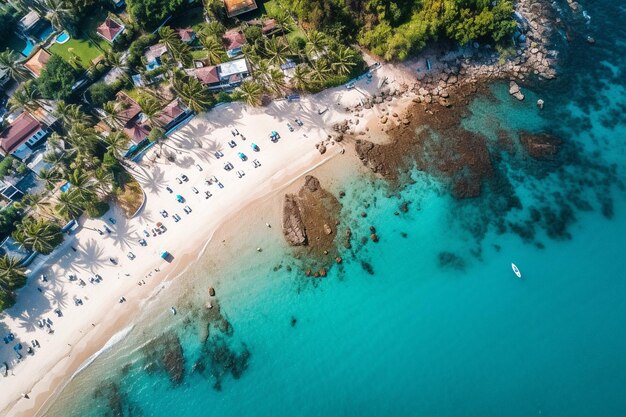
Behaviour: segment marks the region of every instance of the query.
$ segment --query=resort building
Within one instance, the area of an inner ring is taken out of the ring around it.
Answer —
[[[141,144],[148,136],[151,129],[148,125],[142,122],[141,112],[141,108],[133,99],[121,90],[116,96],[118,102],[122,103],[123,109],[118,114],[123,124],[123,129],[126,134],[135,145]]]
[[[239,85],[245,78],[249,76],[249,70],[245,58],[235,60],[220,64],[216,66],[210,66],[193,69],[195,77],[210,89],[224,89],[233,88]]]
[[[108,41],[108,42],[113,43],[120,34],[122,34],[125,28],[123,25],[115,21],[108,16],[103,23],[96,29],[96,33],[101,37]]]
[[[234,58],[242,53],[242,46],[246,44],[246,39],[243,33],[240,29],[233,29],[226,32],[223,36],[223,41],[229,58]]]
[[[227,15],[231,18],[250,11],[257,9],[257,5],[255,0],[224,0],[224,4],[227,11]]]
[[[18,27],[22,33],[27,34],[32,31],[38,26],[41,21],[41,17],[36,11],[32,10],[21,18],[18,23]]]
[[[44,140],[48,132],[46,128],[37,120],[27,112],[23,112],[14,120],[10,124],[5,130],[0,133],[0,152],[4,156],[11,155],[23,161],[27,159],[32,154],[35,147]]]
[[[167,46],[159,43],[149,47],[144,54],[145,59],[147,63],[146,66],[146,70],[149,71],[153,70],[161,66],[162,62],[161,58],[167,51]]]
[[[189,44],[190,43],[194,42],[196,39],[196,33],[190,28],[179,28],[181,29],[177,29],[177,32],[182,41]]]
[[[157,118],[159,124],[166,132],[173,128],[181,122],[188,116],[192,113],[187,107],[180,99],[176,98],[165,106]]]
[[[35,78],[39,77],[43,69],[48,62],[51,56],[47,51],[41,48],[35,53],[23,65]]]

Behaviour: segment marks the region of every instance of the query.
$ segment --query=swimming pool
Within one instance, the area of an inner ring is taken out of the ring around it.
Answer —
[[[70,38],[69,34],[65,31],[62,32],[62,33],[57,36],[55,40],[57,44],[62,44],[68,41]]]
[[[64,193],[68,191],[71,186],[72,185],[69,182],[65,183],[62,187],[61,185],[60,190]]]
[[[40,28],[36,33],[33,33],[33,37],[34,36],[41,42],[45,41],[53,32],[54,30],[51,24],[47,23]]]
[[[35,45],[30,39],[26,39],[24,48],[20,51],[21,54],[27,57],[32,51]]]

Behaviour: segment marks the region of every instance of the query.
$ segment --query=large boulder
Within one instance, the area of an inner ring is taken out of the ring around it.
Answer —
[[[283,206],[283,217],[282,221],[283,233],[287,242],[292,246],[303,246],[307,244],[307,238],[305,226],[297,203],[295,195],[286,193]]]

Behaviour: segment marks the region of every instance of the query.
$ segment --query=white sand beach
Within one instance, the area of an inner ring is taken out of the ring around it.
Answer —
[[[261,197],[295,180],[331,158],[341,158],[342,144],[328,144],[326,153],[320,154],[314,145],[330,135],[334,123],[353,117],[344,108],[356,106],[362,97],[376,92],[385,76],[390,84],[406,82],[408,75],[391,66],[384,66],[375,71],[372,78],[360,80],[353,89],[337,88],[294,102],[279,101],[263,108],[251,108],[239,103],[220,106],[208,113],[197,116],[166,140],[162,146],[156,145],[130,170],[145,190],[145,205],[133,219],[127,219],[115,208],[101,219],[81,221],[81,228],[73,235],[32,274],[26,287],[20,291],[17,304],[0,316],[0,334],[15,334],[14,342],[0,345],[0,361],[10,364],[9,376],[0,379],[0,416],[33,416],[93,354],[97,352],[118,332],[131,324],[144,303],[162,289],[164,280],[177,278],[196,257],[218,226]],[[368,118],[375,119],[380,111],[375,107],[361,112],[363,119],[358,129],[366,129]],[[23,345],[22,360],[18,362],[13,346],[18,342]],[[31,357],[25,351],[35,339],[40,343]],[[152,230],[161,221],[167,230],[154,236]],[[281,138],[274,143],[269,136],[271,131],[277,131]],[[162,250],[172,254],[169,262],[160,258]],[[91,284],[89,277],[102,276],[101,282]],[[220,184],[207,184],[206,179],[216,177]],[[234,166],[229,172],[223,168],[228,161]],[[184,204],[177,201],[177,194],[185,199]],[[47,325],[40,327],[40,320],[49,320]],[[262,212],[257,221],[266,223]],[[77,280],[69,281],[69,274],[76,275]],[[53,311],[58,308],[62,311],[62,318]],[[287,128],[288,121],[294,127],[293,133]],[[82,300],[82,305],[75,305],[75,298]],[[237,145],[231,148],[228,144],[233,139]],[[215,155],[219,150],[224,156],[217,159]],[[242,162],[239,151],[248,157]],[[246,174],[239,179],[237,171],[242,171]],[[296,117],[302,121],[302,127],[295,122]],[[46,274],[47,282],[41,280],[41,274]],[[253,150],[252,143],[258,145],[259,151]],[[188,214],[183,210],[187,206],[192,210]],[[176,179],[189,178],[181,184]],[[129,251],[136,259],[128,259]],[[145,238],[145,247],[138,242]],[[261,164],[254,168],[255,159]],[[105,224],[112,232],[105,232]],[[181,218],[177,223],[174,214]]]

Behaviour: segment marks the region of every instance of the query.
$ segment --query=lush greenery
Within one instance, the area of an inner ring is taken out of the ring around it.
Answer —
[[[0,241],[4,240],[7,237],[16,229],[17,225],[21,220],[23,216],[23,211],[14,205],[10,205],[2,210],[0,210]]]
[[[516,26],[513,16],[513,0],[395,0],[312,0],[304,2],[294,2],[286,0],[278,0],[282,7],[292,11],[311,28],[325,32],[331,36],[357,40],[360,44],[386,59],[404,59],[423,48],[430,40],[449,39],[464,45],[473,40],[483,40],[496,43],[507,42],[514,31]]]
[[[15,296],[14,291],[24,286],[26,282],[26,277],[24,268],[19,265],[19,261],[4,254],[0,259],[0,311],[11,306],[15,303]]]
[[[72,92],[72,87],[76,82],[76,69],[57,55],[52,55],[47,64],[42,71],[38,81],[38,87],[40,92],[44,98],[67,100]]]
[[[62,44],[55,43],[49,47],[50,52],[63,58],[68,63],[77,69],[88,69],[93,63],[98,58],[104,54],[90,39],[73,38]]]
[[[188,0],[126,0],[127,6],[128,9],[137,24],[146,29],[153,29],[159,25],[164,19],[173,13],[180,10],[184,6],[188,6]]]

